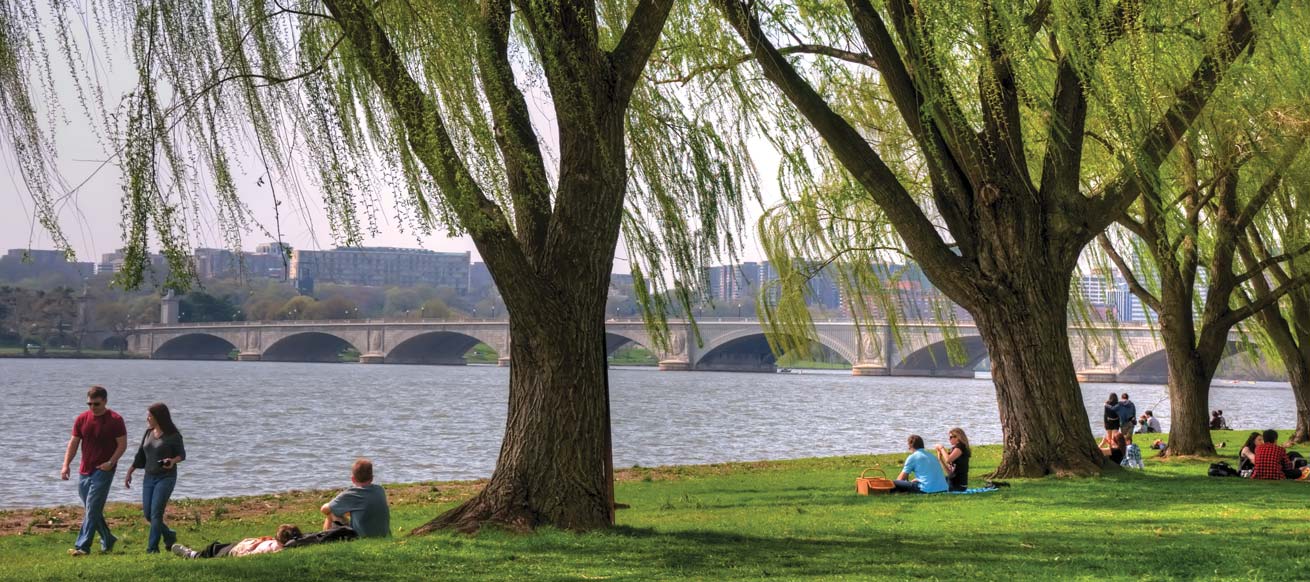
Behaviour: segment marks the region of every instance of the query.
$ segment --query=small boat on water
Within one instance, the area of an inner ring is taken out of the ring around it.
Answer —
[[[778,368],[776,373],[793,373],[793,370],[789,368]]]

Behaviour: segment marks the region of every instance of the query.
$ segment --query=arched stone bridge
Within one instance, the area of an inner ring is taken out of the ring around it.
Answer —
[[[242,361],[336,362],[341,351],[354,348],[364,363],[463,365],[466,352],[481,341],[505,356],[509,353],[509,329],[505,321],[349,320],[160,324],[141,326],[130,334],[130,351],[157,359],[228,360],[234,351]],[[968,323],[949,327],[934,324],[902,325],[897,333],[884,324],[860,332],[850,321],[816,322],[817,342],[828,352],[851,364],[854,375],[891,375],[973,377],[975,369],[987,369],[987,352],[975,327]],[[606,326],[610,353],[629,342],[646,346],[658,355],[660,370],[776,371],[776,360],[758,320],[698,320],[702,343],[698,344],[687,322],[670,322],[671,338],[667,349],[656,350],[649,331],[640,320],[610,320]],[[1146,327],[1120,327],[1118,340],[1110,328],[1071,329],[1070,340],[1076,367],[1084,381],[1164,382],[1168,374],[1159,336]],[[509,365],[507,357],[501,357],[501,365]],[[956,343],[948,344],[948,337],[958,338]]]

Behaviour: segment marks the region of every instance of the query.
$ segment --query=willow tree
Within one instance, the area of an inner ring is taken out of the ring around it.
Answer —
[[[853,232],[874,238],[837,244],[849,248],[901,247],[908,251],[937,288],[971,313],[991,357],[1004,437],[998,476],[1099,473],[1103,459],[1093,440],[1070,353],[1067,310],[1072,276],[1085,245],[1126,210],[1208,101],[1230,65],[1245,54],[1274,14],[1277,2],[1109,2],[1074,0],[924,2],[855,0],[796,2],[713,0],[740,40],[706,68],[738,63],[742,52],[791,105],[771,109],[783,131],[804,125],[781,151],[828,165],[829,172],[795,171],[797,177],[841,171],[852,188],[827,188],[815,179],[798,195],[811,196],[831,219],[809,227],[821,237]],[[877,221],[862,230],[843,227],[844,222],[877,215]],[[826,148],[807,148],[816,133]]]
[[[1271,219],[1251,226],[1238,248],[1244,267],[1249,270],[1265,267],[1266,275],[1250,279],[1250,293],[1239,290],[1243,304],[1252,305],[1266,300],[1293,283],[1298,273],[1303,279],[1310,270],[1310,255],[1304,251],[1310,248],[1310,189],[1306,186],[1310,177],[1304,163],[1283,180],[1281,188],[1273,195]],[[1283,300],[1270,303],[1258,312],[1255,318],[1267,340],[1287,370],[1296,405],[1296,421],[1293,442],[1305,442],[1310,439],[1310,286],[1304,285],[1287,293]],[[1302,250],[1300,256],[1288,259],[1280,249]]]
[[[1310,251],[1310,245],[1284,249],[1242,266],[1237,257],[1246,232],[1278,207],[1270,204],[1273,194],[1280,189],[1288,169],[1296,167],[1304,149],[1304,136],[1263,131],[1260,139],[1242,139],[1251,135],[1233,124],[1200,124],[1178,149],[1177,161],[1144,191],[1143,197],[1119,222],[1140,244],[1109,232],[1098,237],[1101,246],[1126,279],[1131,292],[1156,313],[1167,359],[1171,419],[1167,455],[1212,455],[1216,452],[1209,434],[1209,389],[1220,362],[1231,353],[1230,332],[1240,323],[1270,307],[1276,309],[1281,297],[1310,283],[1310,270],[1285,279],[1270,289],[1267,279]],[[1237,304],[1242,285],[1253,282],[1262,290],[1257,300]],[[1133,257],[1150,257],[1145,269],[1133,264]],[[1310,217],[1300,215],[1301,222],[1310,224]]]
[[[471,529],[489,521],[527,529],[542,524],[581,530],[612,524],[612,482],[604,323],[606,292],[627,200],[670,226],[660,239],[680,248],[740,218],[738,185],[750,177],[737,142],[714,133],[687,103],[644,82],[643,72],[673,6],[673,0],[418,2],[359,0],[188,0],[172,2],[104,0],[72,4],[6,0],[0,3],[0,78],[4,133],[41,210],[41,220],[59,237],[52,202],[67,194],[52,177],[54,148],[37,105],[61,98],[48,65],[60,61],[73,73],[77,100],[123,173],[124,226],[129,258],[140,261],[153,237],[180,268],[186,265],[187,226],[216,218],[225,233],[239,232],[250,216],[236,186],[238,165],[253,163],[272,178],[260,183],[285,190],[304,172],[321,188],[336,238],[353,245],[377,225],[377,214],[392,192],[396,220],[424,233],[439,225],[471,236],[506,301],[511,336],[508,420],[495,472],[480,494],[415,531],[446,527]],[[126,38],[136,87],[117,106],[88,63],[119,51]],[[698,231],[685,225],[695,219],[706,226]]]

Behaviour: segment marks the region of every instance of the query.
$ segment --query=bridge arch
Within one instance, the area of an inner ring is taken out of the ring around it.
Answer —
[[[778,355],[773,353],[765,332],[756,329],[735,331],[714,338],[704,346],[703,351],[694,364],[693,369],[713,371],[749,371],[772,372],[777,370],[776,364]],[[813,341],[850,364],[856,360],[853,347],[844,342],[840,342],[825,334],[819,333]]]
[[[236,345],[225,339],[216,335],[201,332],[180,335],[164,342],[151,353],[151,358],[156,359],[185,360],[225,360],[230,359],[231,352],[237,349]]]
[[[1117,381],[1127,383],[1143,383],[1164,384],[1168,383],[1169,371],[1167,354],[1163,348],[1135,360],[1117,374]],[[1225,369],[1225,364],[1232,364],[1236,358],[1258,354],[1258,346],[1253,343],[1230,340],[1227,344],[1224,355],[1215,374],[1215,378],[1220,378]]]
[[[399,364],[448,365],[463,365],[467,363],[464,357],[469,350],[480,343],[486,343],[496,349],[495,345],[488,341],[468,334],[444,330],[416,334],[396,344],[385,355],[385,362]],[[498,354],[503,358],[509,354]]]
[[[963,377],[973,378],[975,367],[989,354],[981,336],[965,336],[950,340],[940,340],[911,352],[892,366],[890,372],[894,375]],[[959,364],[952,362],[948,348],[948,341],[957,341],[964,354],[964,361]]]
[[[338,335],[319,331],[304,331],[290,334],[277,340],[264,349],[261,357],[262,361],[339,363],[341,352],[347,349],[354,349],[358,352],[358,347]]]

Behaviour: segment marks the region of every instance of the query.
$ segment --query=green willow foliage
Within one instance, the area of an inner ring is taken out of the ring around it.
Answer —
[[[217,224],[232,247],[252,226],[251,213],[235,184],[249,169],[265,175],[276,200],[304,197],[297,180],[306,175],[322,193],[334,239],[353,245],[378,229],[384,211],[394,213],[394,223],[424,235],[435,228],[477,236],[500,217],[517,226],[514,216],[530,201],[514,199],[506,172],[506,154],[497,144],[494,103],[505,103],[504,86],[479,64],[482,51],[494,50],[480,33],[479,2],[380,0],[371,9],[408,73],[440,110],[430,129],[447,133],[453,151],[438,152],[467,168],[468,182],[445,182],[431,175],[410,145],[401,117],[415,113],[392,108],[338,24],[319,0],[86,0],[0,0],[0,124],[37,205],[42,225],[67,249],[55,208],[71,191],[57,180],[51,136],[66,112],[58,106],[66,100],[55,80],[53,54],[71,74],[83,117],[94,123],[111,159],[123,169],[123,224],[130,265],[120,283],[136,286],[152,240],[162,248],[176,276],[168,285],[184,287],[191,267],[184,253],[193,232]],[[734,234],[744,228],[741,205],[757,188],[745,148],[745,133],[723,123],[730,120],[689,99],[696,88],[641,80],[627,112],[628,160],[628,194],[624,228],[637,276],[663,289],[667,281],[690,298],[706,261],[736,249]],[[555,30],[533,30],[531,14],[552,8],[549,3],[522,1],[510,13],[507,55],[516,77],[509,80],[534,112],[532,139],[512,151],[530,168],[529,187],[550,192],[547,204],[554,208],[558,163],[556,118],[577,104],[556,99],[551,92],[586,93],[549,85],[541,43],[564,43]],[[616,46],[638,0],[601,0],[578,10],[595,10],[595,38],[606,51]],[[112,60],[125,42],[136,86],[119,100],[105,92],[100,63]],[[484,196],[499,208],[488,215],[480,205]],[[260,167],[243,168],[252,158]]]
[[[1229,50],[1215,36],[1238,8],[1246,8],[1259,38],[1254,51],[1283,51],[1296,40],[1295,24],[1307,17],[1305,4],[1259,0],[1235,3],[1192,0],[1114,2],[1099,0],[961,0],[949,2],[911,2],[915,14],[890,32],[921,96],[920,119],[949,119],[945,126],[983,133],[988,111],[1003,109],[993,55],[1012,73],[1018,100],[1019,141],[1008,143],[1010,156],[1027,161],[1027,182],[1040,189],[1048,140],[1066,129],[1054,94],[1061,56],[1071,64],[1086,91],[1087,107],[1078,188],[1060,195],[1096,199],[1133,174],[1152,182],[1159,180],[1148,135],[1200,62]],[[770,122],[763,133],[782,154],[781,180],[785,200],[766,215],[759,226],[769,260],[783,266],[778,290],[763,290],[761,300],[779,341],[812,335],[812,324],[803,303],[807,279],[826,263],[838,272],[847,297],[865,298],[851,302],[858,319],[885,318],[896,324],[899,277],[883,265],[904,256],[905,244],[883,213],[796,109],[777,92],[761,91],[760,68],[734,33],[713,18],[721,14],[706,8],[706,30],[699,43],[707,48],[685,66],[686,75],[720,75],[722,90],[738,95],[721,102],[741,106]],[[957,243],[938,204],[930,168],[945,161],[938,151],[921,149],[859,33],[849,3],[835,0],[758,0],[747,5],[766,35],[835,112],[857,129],[950,244]],[[892,0],[870,2],[889,24]],[[1090,324],[1092,314],[1082,305],[1071,317]],[[922,50],[907,58],[904,44],[911,37]],[[1281,67],[1304,67],[1304,61],[1277,60]],[[949,320],[950,310],[938,305],[938,315]],[[1056,197],[1048,202],[1056,210],[1066,204]],[[965,220],[979,219],[966,208]]]
[[[1244,323],[1254,310],[1243,308],[1253,301],[1255,277],[1270,284],[1276,300],[1285,292],[1302,293],[1296,286],[1310,283],[1310,270],[1301,267],[1310,255],[1310,206],[1303,202],[1310,171],[1310,75],[1310,42],[1289,19],[1274,22],[1264,47],[1236,65],[1211,104],[1163,166],[1156,181],[1103,238],[1093,257],[1096,264],[1107,272],[1115,264],[1138,289],[1148,307],[1164,314],[1171,306],[1161,304],[1161,260],[1169,272],[1182,277],[1190,300],[1190,313],[1172,314],[1176,321],[1189,321],[1197,333],[1216,325],[1224,332],[1236,323],[1240,331],[1262,346],[1261,353],[1278,357],[1259,328]],[[1258,248],[1261,264],[1248,265],[1238,258],[1241,247]],[[1274,303],[1290,310],[1290,301],[1284,299]]]

